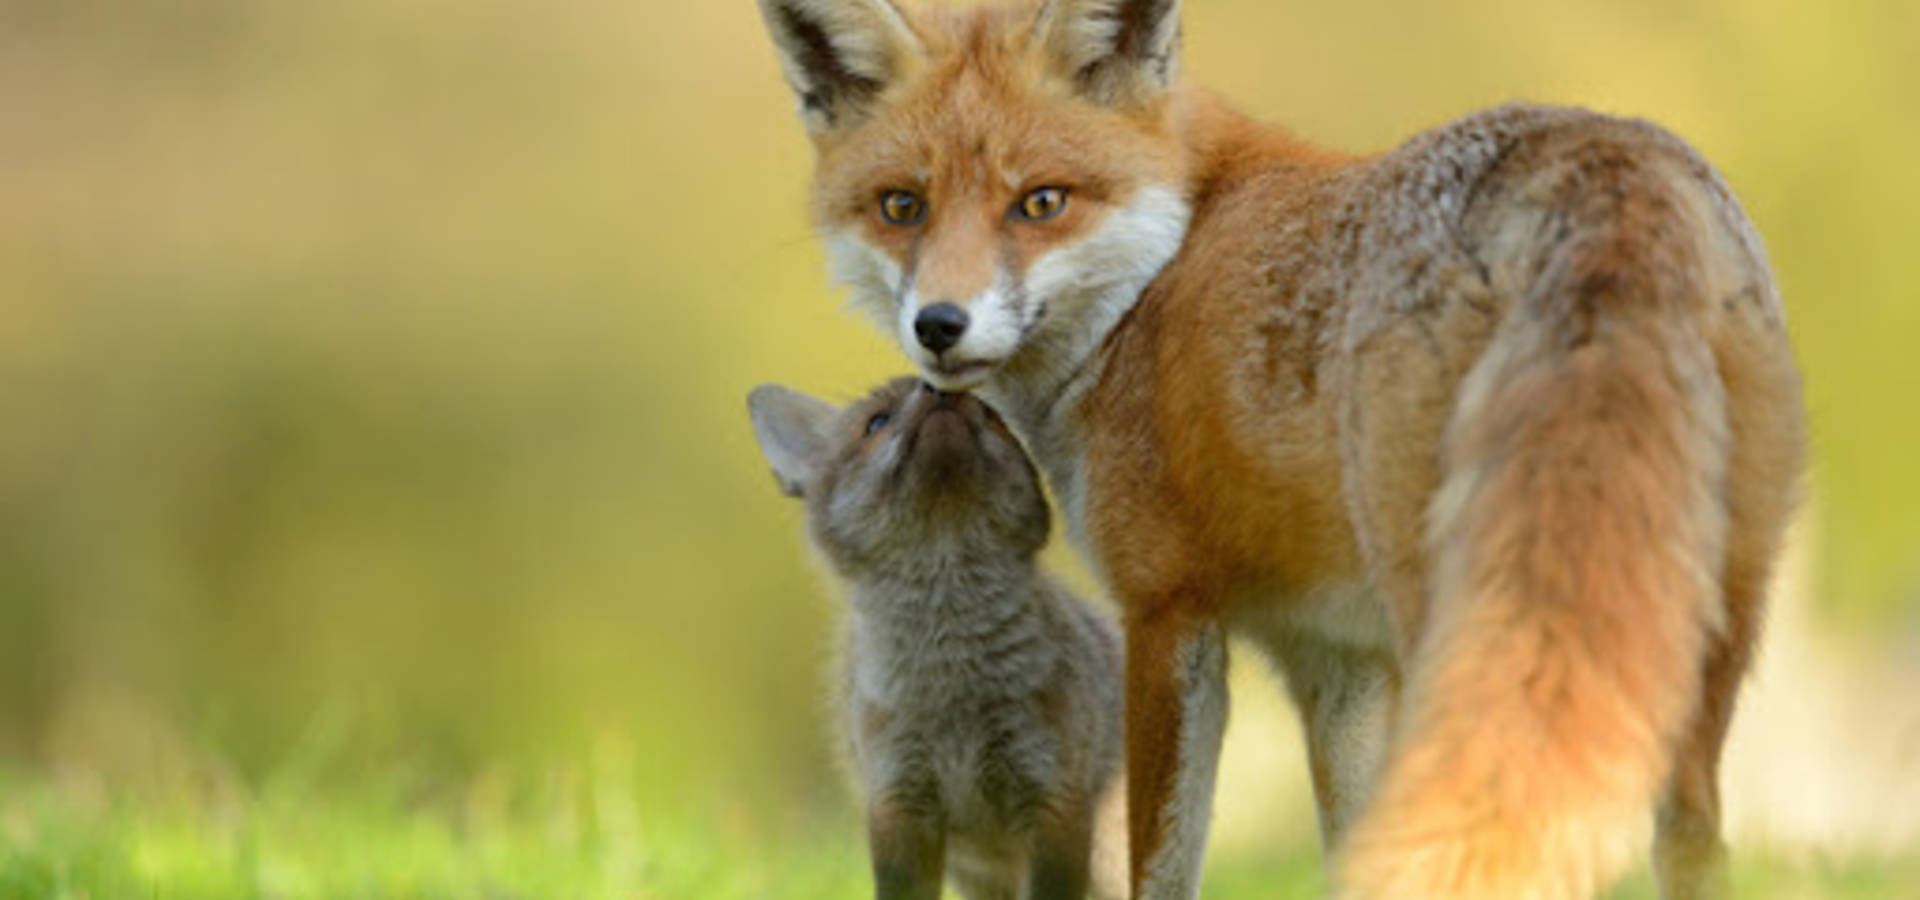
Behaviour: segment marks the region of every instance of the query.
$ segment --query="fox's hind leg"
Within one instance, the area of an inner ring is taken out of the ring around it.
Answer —
[[[1719,757],[1730,720],[1734,697],[1748,653],[1734,642],[1725,639],[1713,648],[1704,668],[1702,705],[1692,726],[1677,749],[1673,772],[1657,813],[1653,861],[1664,900],[1717,900],[1728,896],[1725,880],[1725,850],[1720,831],[1720,800],[1717,780]]]
[[[1428,503],[1442,480],[1437,447],[1449,416],[1456,387],[1488,339],[1499,303],[1467,260],[1435,261],[1436,282],[1445,286],[1419,314],[1380,323],[1340,374],[1341,411],[1340,446],[1345,496],[1366,563],[1369,597],[1340,616],[1332,635],[1281,631],[1263,636],[1286,681],[1304,725],[1324,847],[1331,854],[1367,804],[1384,763],[1404,662],[1415,644],[1426,614],[1430,576],[1425,536]]]
[[[1268,640],[1268,648],[1283,676],[1302,721],[1323,846],[1329,854],[1364,808],[1384,758],[1387,745],[1391,705],[1397,686],[1397,671],[1389,652],[1343,645],[1290,635]]]
[[[1690,728],[1677,748],[1672,774],[1657,815],[1653,862],[1664,900],[1714,900],[1728,896],[1718,780],[1719,761],[1741,684],[1757,641],[1772,565],[1797,497],[1803,443],[1800,396],[1784,345],[1754,339],[1726,343],[1719,349],[1719,368],[1728,388],[1728,414],[1733,445],[1727,494],[1730,517],[1728,556],[1723,577],[1726,624],[1707,654],[1702,673],[1700,705]],[[1751,310],[1733,307],[1735,315]]]
[[[1729,896],[1726,880],[1725,848],[1721,836],[1721,807],[1718,780],[1719,761],[1734,709],[1736,696],[1748,667],[1764,601],[1771,548],[1766,555],[1732,561],[1725,577],[1725,597],[1728,619],[1725,633],[1711,647],[1702,671],[1701,702],[1693,723],[1677,748],[1671,776],[1657,811],[1653,864],[1664,900],[1716,900]]]

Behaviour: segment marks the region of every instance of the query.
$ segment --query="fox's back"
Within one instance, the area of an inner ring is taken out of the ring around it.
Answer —
[[[1358,580],[1371,524],[1416,518],[1355,503],[1357,482],[1418,479],[1405,470],[1428,468],[1462,379],[1519,303],[1556,248],[1596,223],[1569,204],[1627,166],[1647,170],[1636,181],[1700,226],[1700,251],[1672,265],[1703,267],[1712,286],[1694,314],[1730,366],[1764,369],[1756,378],[1792,379],[1779,302],[1754,231],[1716,174],[1678,139],[1651,125],[1571,109],[1510,105],[1447,124],[1377,157],[1338,157],[1259,133],[1219,154],[1225,162],[1197,198],[1185,251],[1165,268],[1108,344],[1103,379],[1085,409],[1089,478],[1106,486],[1088,510],[1089,527],[1108,567],[1139,585],[1205,579],[1207,572],[1294,586]],[[1410,484],[1373,486],[1390,506],[1422,508],[1429,497]],[[1648,244],[1675,238],[1649,228]],[[1210,548],[1203,559],[1173,548]]]

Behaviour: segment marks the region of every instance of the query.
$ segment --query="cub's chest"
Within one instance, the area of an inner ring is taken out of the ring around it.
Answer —
[[[955,829],[1000,831],[1022,822],[1058,768],[1059,746],[1036,689],[1027,688],[1016,674],[1010,682],[998,682],[975,666],[914,666],[910,678],[856,665],[851,675],[852,747],[869,793],[908,793],[936,800]]]

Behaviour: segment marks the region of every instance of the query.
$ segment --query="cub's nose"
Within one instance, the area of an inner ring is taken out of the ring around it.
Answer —
[[[913,325],[919,344],[936,354],[941,353],[958,343],[969,323],[969,316],[965,310],[952,303],[937,303],[920,310]]]

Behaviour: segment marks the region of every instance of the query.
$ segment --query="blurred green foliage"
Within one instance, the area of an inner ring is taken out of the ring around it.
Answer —
[[[845,398],[903,367],[894,350],[831,298],[803,211],[809,155],[751,2],[484,1],[13,0],[0,4],[0,556],[0,753],[32,784],[67,785],[16,814],[72,837],[72,866],[128,845],[163,871],[231,795],[246,826],[217,852],[262,860],[299,843],[291,871],[330,872],[353,851],[325,849],[361,823],[434,861],[447,841],[493,841],[488,832],[413,830],[402,810],[455,802],[488,783],[533,784],[613,746],[632,774],[619,784],[641,814],[735,847],[766,846],[812,821],[845,822],[820,696],[835,604],[805,554],[796,509],[774,492],[745,427],[745,391],[770,379]],[[1260,114],[1342,147],[1385,147],[1421,127],[1512,97],[1584,104],[1661,120],[1716,159],[1761,225],[1787,296],[1813,415],[1819,604],[1834,622],[1915,628],[1920,609],[1919,391],[1920,166],[1920,5],[1874,0],[1815,5],[1729,0],[1442,4],[1191,0],[1185,70]],[[399,766],[406,783],[308,823],[271,787],[292,776],[305,795]],[[474,879],[540,875],[543,836],[504,835]],[[109,810],[100,830],[57,799],[92,791]],[[0,890],[40,877],[31,850],[7,858]],[[170,801],[196,797],[173,832]]]

